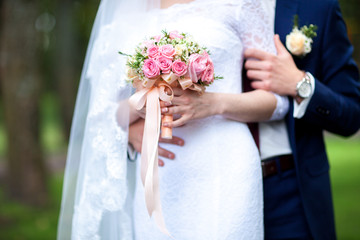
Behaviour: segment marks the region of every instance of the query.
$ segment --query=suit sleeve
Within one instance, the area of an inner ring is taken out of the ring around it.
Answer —
[[[360,127],[360,91],[359,74],[358,69],[352,57],[353,48],[348,38],[345,24],[341,15],[340,9],[337,1],[332,1],[334,2],[329,11],[328,17],[322,37],[323,41],[321,49],[321,70],[319,76],[315,77],[315,91],[310,101],[303,119],[305,121],[318,126],[326,130],[340,135],[347,136],[354,134]]]

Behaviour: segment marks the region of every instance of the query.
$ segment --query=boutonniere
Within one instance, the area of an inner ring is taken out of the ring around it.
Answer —
[[[294,55],[299,57],[303,57],[309,53],[311,52],[312,48],[313,38],[317,36],[316,29],[317,31],[317,26],[312,24],[308,26],[304,25],[299,30],[299,23],[298,25],[299,20],[298,15],[294,15],[294,25],[292,31],[286,37],[286,46],[290,53]]]

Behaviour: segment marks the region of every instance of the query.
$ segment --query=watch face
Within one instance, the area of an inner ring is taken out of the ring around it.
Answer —
[[[298,95],[303,98],[308,98],[310,96],[311,92],[311,84],[309,82],[305,81],[303,81],[300,85],[298,89]]]

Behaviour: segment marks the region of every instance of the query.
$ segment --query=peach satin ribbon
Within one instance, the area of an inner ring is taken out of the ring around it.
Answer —
[[[161,122],[160,100],[168,102],[172,100],[173,94],[171,87],[165,83],[161,83],[157,86],[153,86],[156,81],[149,81],[151,86],[148,88],[144,88],[132,95],[128,102],[138,110],[142,109],[146,102],[146,114],[142,146],[141,161],[141,177],[145,193],[145,200],[148,212],[150,216],[154,216],[154,219],[160,230],[167,235],[171,236],[166,227],[161,208],[159,188],[158,165],[158,146]],[[165,89],[170,89],[171,94],[166,93]]]
[[[165,82],[158,83],[158,79],[145,79],[142,83],[138,82],[141,89],[130,97],[129,102],[136,110],[141,110],[146,105],[146,113],[141,156],[141,176],[145,192],[145,200],[148,212],[150,216],[154,216],[155,221],[161,231],[171,237],[165,225],[161,207],[159,188],[158,165],[158,145],[160,133],[161,120],[160,101],[171,102],[174,96],[173,91],[170,85],[177,80],[183,90],[190,89],[201,93],[204,91],[204,87],[193,83],[190,78],[180,78],[173,74],[165,75],[162,78]],[[171,94],[167,94],[165,90],[169,90]]]

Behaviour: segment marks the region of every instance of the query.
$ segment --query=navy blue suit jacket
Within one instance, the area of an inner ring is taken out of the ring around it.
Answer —
[[[293,119],[293,108],[292,103],[287,118],[287,124],[291,146],[294,154],[297,176],[302,200],[307,220],[312,234],[315,239],[336,239],[329,172],[329,165],[326,153],[323,136],[323,129],[340,135],[347,136],[354,134],[360,128],[360,88],[358,70],[352,57],[353,49],[348,38],[345,24],[341,15],[338,0],[277,0],[275,23],[275,32],[279,34],[283,44],[287,34],[291,32],[293,25],[293,18],[296,13],[299,17],[299,26],[313,24],[318,26],[317,37],[315,37],[311,53],[303,58],[293,57],[299,69],[310,72],[315,78],[315,91],[308,106],[304,117],[300,119]]]

